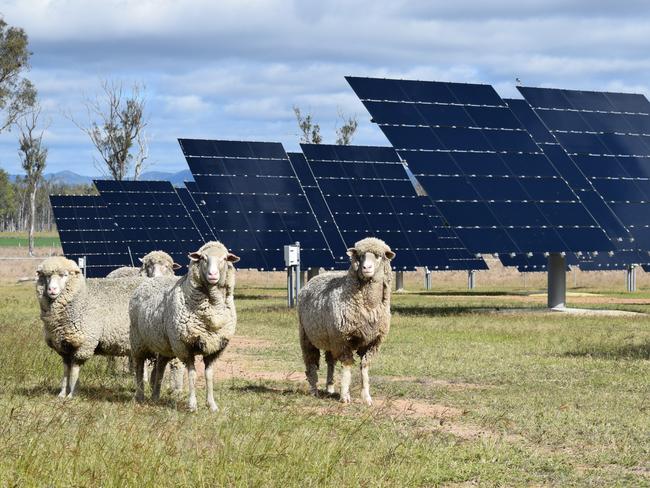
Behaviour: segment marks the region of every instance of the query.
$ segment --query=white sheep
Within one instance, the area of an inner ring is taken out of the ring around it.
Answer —
[[[371,358],[378,350],[390,327],[390,303],[392,274],[390,262],[396,255],[385,242],[376,238],[365,238],[346,251],[352,262],[347,273],[326,273],[315,277],[307,283],[298,296],[299,333],[306,375],[312,394],[317,395],[318,370],[321,350],[325,351],[327,366],[327,393],[334,393],[334,368],[337,360],[342,362],[341,394],[339,399],[346,404],[350,402],[351,367],[354,363],[354,351],[361,359],[362,397],[366,404],[372,404],[369,388],[369,366]]]
[[[155,381],[152,392],[152,399],[157,400],[160,394],[160,388],[165,366],[171,358],[177,357],[186,365],[189,381],[189,409],[194,412],[197,407],[195,386],[196,374],[194,362],[195,355],[202,355],[205,367],[207,406],[213,411],[217,410],[213,390],[213,363],[224,350],[236,329],[236,314],[234,300],[235,270],[233,264],[240,259],[228,251],[223,244],[214,241],[205,244],[196,252],[189,254],[190,261],[187,274],[179,278],[165,277],[145,281],[135,291],[130,301],[129,310],[131,323],[130,336],[132,353],[136,369],[136,401],[144,401],[144,361],[157,355]]]
[[[160,276],[173,276],[175,271],[181,268],[180,264],[175,263],[170,255],[163,251],[153,251],[139,259],[141,266],[140,268],[126,266],[118,268],[110,272],[106,277],[111,279],[135,276],[157,277]]]
[[[38,277],[36,292],[40,307],[40,315],[43,322],[45,342],[63,358],[64,372],[59,398],[73,397],[78,379],[80,366],[94,355],[121,356],[128,356],[130,352],[129,332],[128,299],[135,288],[142,282],[142,278],[134,277],[117,280],[85,279],[76,263],[63,257],[51,257],[44,260],[37,268]]]

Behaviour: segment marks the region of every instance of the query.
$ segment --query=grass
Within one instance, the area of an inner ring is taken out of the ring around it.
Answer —
[[[344,408],[332,399],[308,397],[304,381],[244,379],[237,376],[216,382],[216,395],[221,411],[211,415],[200,401],[198,414],[186,412],[186,398],[165,394],[160,404],[134,404],[132,379],[106,371],[105,361],[97,357],[82,368],[79,397],[64,403],[55,398],[61,373],[60,359],[45,346],[31,285],[0,285],[0,419],[0,486],[152,486],[464,486],[650,486],[650,317],[585,317],[514,312],[492,313],[487,310],[544,305],[503,291],[462,293],[442,290],[394,295],[392,331],[370,374],[376,407],[361,406],[358,374],[353,375],[353,404]],[[225,369],[230,353],[249,369],[288,373],[303,370],[297,341],[295,312],[286,309],[283,289],[238,289],[238,335],[256,339],[266,346],[227,352],[220,364]],[[448,408],[457,415],[412,415],[381,402],[385,399]],[[650,313],[650,305],[637,303],[633,308]],[[614,301],[620,294],[603,290]]]
[[[0,232],[0,247],[28,247],[28,236],[26,232]],[[60,240],[57,232],[35,232],[34,243],[35,247],[52,247],[56,248],[60,247]]]

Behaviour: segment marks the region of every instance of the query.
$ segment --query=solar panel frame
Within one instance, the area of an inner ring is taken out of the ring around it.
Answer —
[[[483,196],[476,186],[478,176],[462,167],[457,155],[486,154],[499,160],[509,173],[505,175],[491,175],[489,182],[510,190],[528,192],[522,183],[527,178],[556,179],[572,197],[569,201],[556,200],[552,202],[581,206],[580,200],[556,170],[550,177],[546,174],[518,174],[510,161],[522,154],[532,154],[539,158],[546,158],[523,127],[513,128],[512,116],[502,116],[510,110],[490,85],[483,85],[408,81],[409,86],[419,85],[419,93],[428,93],[427,102],[423,103],[409,96],[405,80],[389,80],[347,77],[349,83],[374,118],[371,102],[389,101],[393,103],[423,105],[428,104],[461,106],[467,110],[479,106],[498,113],[490,127],[486,125],[485,110],[481,124],[467,115],[472,121],[461,127],[454,125],[457,121],[442,118],[434,124],[421,117],[406,124],[383,121],[379,126],[400,155],[407,163],[417,178],[433,175],[444,175],[467,187],[466,199],[438,200],[435,195],[445,187],[421,182],[460,238],[472,252],[490,253],[569,252],[607,251],[612,249],[611,243],[596,221],[586,213],[575,214],[576,221],[557,226],[550,218],[549,208],[528,195],[525,201],[532,202],[546,222],[537,227],[537,238],[530,239],[532,226],[513,227],[501,222],[499,213],[494,208],[495,199]],[[516,207],[522,200],[504,199],[500,202]],[[473,219],[468,225],[466,214],[477,212],[482,217]],[[544,172],[553,171],[551,163],[545,165]],[[516,184],[506,183],[505,178],[515,178]],[[473,98],[466,94],[476,90],[477,96]],[[456,92],[463,93],[463,97],[455,96]],[[441,168],[435,165],[442,159]],[[508,126],[501,129],[500,123]],[[481,218],[490,221],[484,224]]]
[[[287,155],[280,143],[213,140],[178,139],[199,191],[192,194],[200,195],[205,204],[199,207],[210,223],[213,232],[224,244],[241,257],[240,267],[268,270],[285,269],[283,246],[300,242],[301,250],[301,266],[333,268],[334,258]]]
[[[318,189],[332,220],[337,228],[337,236],[349,247],[362,238],[372,236],[385,240],[398,255],[391,263],[395,269],[413,269],[417,267],[426,267],[432,270],[457,269],[487,269],[484,261],[471,255],[457,239],[453,243],[450,236],[445,242],[440,239],[420,198],[417,193],[401,160],[393,148],[378,146],[351,146],[312,144],[301,144],[304,159],[311,173],[310,184]]]
[[[124,241],[122,233],[99,195],[49,195],[50,200],[64,255],[69,259],[77,261],[82,257],[86,259],[86,276],[92,278],[105,276],[113,270],[123,266],[134,266],[133,259]]]

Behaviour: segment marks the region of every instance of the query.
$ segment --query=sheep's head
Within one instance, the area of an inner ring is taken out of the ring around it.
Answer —
[[[229,264],[238,262],[240,258],[229,252],[225,246],[219,242],[215,241],[211,241],[202,246],[198,251],[189,254],[190,264],[195,277],[202,283],[207,286],[212,286],[216,285],[223,286],[226,281]]]
[[[140,275],[148,277],[173,276],[175,271],[181,268],[180,264],[175,263],[170,255],[162,251],[153,251],[138,260],[142,263],[141,268]]]
[[[37,292],[40,298],[46,295],[52,302],[63,292],[70,281],[81,274],[80,269],[74,261],[61,257],[51,257],[44,260],[37,268],[38,279],[37,284]]]
[[[390,272],[390,262],[396,255],[385,242],[376,238],[366,238],[357,242],[354,247],[348,249],[347,253],[351,260],[351,269],[360,280],[367,281],[380,278],[387,270]]]

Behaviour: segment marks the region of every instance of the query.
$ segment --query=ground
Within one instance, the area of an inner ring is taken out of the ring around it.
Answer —
[[[419,289],[416,280],[406,281],[410,291],[393,295],[393,321],[390,335],[371,370],[371,389],[376,403],[371,409],[361,403],[358,371],[353,375],[352,405],[341,405],[335,397],[309,397],[300,354],[295,310],[288,310],[280,279],[239,272],[236,298],[239,320],[237,336],[217,364],[216,398],[221,410],[212,415],[204,405],[203,379],[199,391],[199,412],[188,413],[185,396],[164,392],[160,403],[135,404],[133,382],[130,376],[107,371],[105,358],[95,358],[82,368],[79,397],[65,403],[56,398],[61,372],[60,359],[44,345],[32,284],[6,279],[0,285],[0,437],[0,486],[123,486],[128,485],[313,486],[650,486],[650,315],[617,317],[573,316],[543,312],[545,297],[508,281],[504,286],[481,286],[470,293],[462,289],[463,281],[443,280],[430,292]],[[619,282],[609,278],[568,297],[574,307],[611,308],[650,313],[650,291],[624,294],[624,275]],[[325,367],[321,366],[321,389]]]

